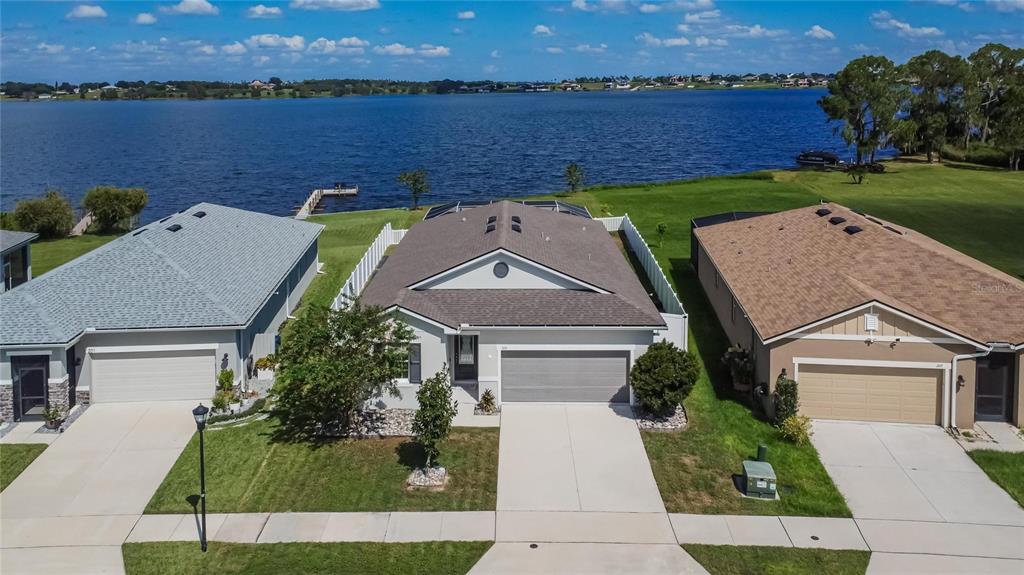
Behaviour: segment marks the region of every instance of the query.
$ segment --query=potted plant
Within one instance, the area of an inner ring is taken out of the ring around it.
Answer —
[[[276,366],[276,359],[273,353],[255,360],[254,366],[257,370],[257,379],[262,380],[273,379]]]
[[[45,425],[46,428],[52,430],[58,429],[63,421],[61,410],[54,406],[47,406],[43,414],[44,415]]]

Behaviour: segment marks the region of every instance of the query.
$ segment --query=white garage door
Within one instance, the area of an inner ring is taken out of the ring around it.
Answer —
[[[618,351],[506,351],[502,353],[501,376],[501,400],[512,402],[596,402],[629,403],[629,394],[627,382],[628,362],[628,352]]]
[[[92,376],[91,401],[95,403],[110,402],[128,402],[189,399],[208,400],[213,396],[215,388],[215,350],[174,351],[161,351],[98,353],[92,354]]]
[[[801,414],[814,418],[935,424],[940,422],[940,393],[942,378],[942,370],[898,368],[882,368],[855,366],[834,366],[800,365],[798,381],[800,408]]]

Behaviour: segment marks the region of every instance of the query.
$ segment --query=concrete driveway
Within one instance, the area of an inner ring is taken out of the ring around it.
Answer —
[[[195,402],[162,402],[158,403],[104,404],[92,406],[42,453],[0,496],[0,545],[3,549],[0,573],[51,572],[123,572],[119,547],[129,533],[151,497],[195,431],[195,424],[190,412]]]
[[[638,430],[628,407],[587,404],[506,404],[502,406],[498,482],[498,511],[559,511],[666,512],[658,489]]]
[[[815,421],[813,441],[827,470],[847,500],[856,519],[941,522],[1006,526],[1024,526],[1024,511],[971,460],[960,446],[939,427],[898,424]]]

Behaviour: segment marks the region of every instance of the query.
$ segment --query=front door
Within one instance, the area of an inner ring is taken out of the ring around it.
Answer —
[[[456,381],[476,381],[478,376],[478,369],[477,362],[478,358],[477,349],[477,336],[473,335],[455,335],[456,347],[455,345],[454,377]]]
[[[14,418],[16,422],[25,419],[42,419],[46,408],[47,382],[48,378],[49,356],[16,356],[11,358],[11,363],[14,398]]]
[[[977,420],[988,421],[1009,421],[1011,417],[1013,362],[1013,354],[1007,353],[992,353],[988,356],[979,358],[977,364],[975,415]]]

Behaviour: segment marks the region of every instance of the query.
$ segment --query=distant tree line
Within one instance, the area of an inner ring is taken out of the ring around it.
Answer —
[[[1024,49],[1010,48],[1002,44],[989,43],[965,58],[934,50],[918,55],[899,66],[884,56],[864,56],[848,63],[828,85],[828,94],[818,101],[830,120],[841,122],[837,130],[848,144],[855,147],[857,163],[872,162],[878,149],[893,146],[908,154],[923,153],[930,162],[943,156],[1002,165],[1018,171],[1024,151]]]

